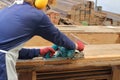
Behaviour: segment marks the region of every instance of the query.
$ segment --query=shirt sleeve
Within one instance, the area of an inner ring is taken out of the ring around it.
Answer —
[[[49,41],[50,41],[59,46],[62,46],[68,49],[75,49],[75,45],[73,41],[71,40],[63,33],[54,26],[50,20],[47,15],[44,15],[41,21],[40,22],[40,23],[36,30],[36,34],[40,36]]]
[[[40,54],[40,49],[31,49],[23,48],[19,51],[19,55],[18,59],[25,59],[23,60],[27,59],[31,59],[35,57],[38,57]]]

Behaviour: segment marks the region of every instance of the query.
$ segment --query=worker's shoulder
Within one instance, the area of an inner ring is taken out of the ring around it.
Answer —
[[[22,10],[30,14],[36,15],[40,17],[40,16],[44,16],[45,14],[42,10],[38,10],[38,9],[30,5],[26,5],[28,4],[21,6],[23,7]]]
[[[35,10],[34,10],[37,15],[40,16],[44,16],[46,14],[41,10],[39,10],[35,8]]]

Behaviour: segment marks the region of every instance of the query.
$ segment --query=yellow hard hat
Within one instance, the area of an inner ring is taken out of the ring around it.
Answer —
[[[39,9],[44,9],[48,3],[48,0],[35,0],[35,7]]]

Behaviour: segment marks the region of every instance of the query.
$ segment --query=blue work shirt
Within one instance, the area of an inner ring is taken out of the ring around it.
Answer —
[[[28,3],[24,2],[23,4],[14,4],[13,6],[4,8],[5,9],[0,10],[0,49],[5,50],[7,50],[6,51],[16,47],[24,43],[30,39],[35,35],[43,37],[43,38],[52,42],[57,45],[62,46],[69,49],[75,49],[75,44],[67,37],[56,28],[52,23],[46,14],[41,10],[39,10],[35,8]],[[38,54],[38,51],[37,52]]]

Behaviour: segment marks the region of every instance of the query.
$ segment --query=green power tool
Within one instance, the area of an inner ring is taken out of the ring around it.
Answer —
[[[47,59],[51,58],[50,54],[52,53],[48,52],[44,57],[46,59]],[[52,47],[55,51],[58,49],[58,46],[54,44]]]
[[[52,47],[56,52],[55,52],[54,56],[50,57],[50,52],[46,54],[44,58],[47,60],[50,59],[48,60],[52,60],[61,59],[59,60],[64,59],[75,59],[84,58],[84,53],[82,51],[76,50],[71,50],[67,49],[64,47],[58,46],[54,44]],[[71,40],[73,40],[75,42],[80,41],[84,43],[84,44],[88,44],[88,43],[80,39],[73,34],[71,34]]]
[[[54,56],[51,57],[50,54],[52,53],[49,52],[43,57],[47,60],[52,59],[50,60],[63,59],[74,59],[83,58],[84,56],[83,52],[81,52],[77,50],[71,50],[67,49],[64,47],[58,46],[54,44],[52,47],[56,52],[55,52]]]

